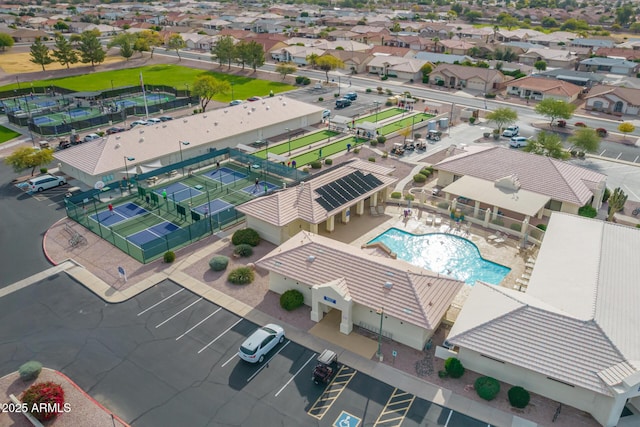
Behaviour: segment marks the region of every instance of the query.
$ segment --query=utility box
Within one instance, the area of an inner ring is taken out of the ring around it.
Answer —
[[[433,131],[437,130],[437,121],[433,120],[429,120],[427,124],[427,130],[429,131]]]
[[[442,129],[447,129],[449,125],[449,119],[447,118],[441,118],[439,121],[439,127]]]

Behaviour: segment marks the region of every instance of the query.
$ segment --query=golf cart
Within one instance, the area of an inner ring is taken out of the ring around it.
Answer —
[[[394,145],[391,151],[391,154],[395,154],[399,156],[403,154],[404,154],[405,149],[404,151],[403,144],[401,143],[394,143]]]
[[[312,380],[316,385],[321,383],[326,384],[330,381],[333,376],[337,371],[338,366],[337,359],[337,354],[330,350],[326,349],[317,357],[317,363],[313,371]]]
[[[420,138],[415,141],[415,149],[418,150],[425,150],[427,149],[427,145],[425,140],[421,138]]]
[[[409,151],[413,151],[415,148],[414,140],[412,139],[406,139],[403,146],[403,149]]]
[[[440,141],[442,133],[442,132],[434,130],[429,130],[427,135],[427,139],[428,139],[431,141]]]

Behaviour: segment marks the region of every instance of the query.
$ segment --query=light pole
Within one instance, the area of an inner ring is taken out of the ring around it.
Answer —
[[[187,146],[191,143],[187,141],[179,141],[180,159],[182,164],[183,160],[182,147],[183,145]],[[182,165],[182,170],[183,178],[185,173],[184,169],[184,165]]]
[[[381,348],[381,341],[382,337],[384,312],[384,307],[381,307],[380,309],[375,312],[379,315],[380,315],[380,324],[378,342],[378,346],[377,355],[380,361],[384,360],[382,355]]]
[[[111,83],[112,91],[114,91],[114,84],[112,78],[110,81]]]
[[[376,115],[375,120],[376,126],[378,122],[378,115],[379,107],[381,103],[380,101],[374,101],[375,106],[376,110]]]
[[[290,146],[291,140],[291,129],[289,128],[285,128],[285,129],[288,133],[288,147],[289,155],[291,155],[291,144]]]
[[[128,190],[129,183],[129,179],[128,166],[127,161],[132,162],[130,161],[135,161],[135,158],[133,157],[124,156],[124,160],[126,179],[127,183],[126,184]]]
[[[412,116],[412,120],[411,135],[411,139],[414,139],[414,124],[416,116],[414,116],[416,115]]]
[[[231,87],[231,93],[232,91],[231,96],[232,94],[231,99],[233,102],[234,98],[234,82],[232,82],[230,83]]]
[[[187,93],[186,94],[188,98],[190,95],[189,89],[189,85],[186,83],[185,82],[186,90]]]
[[[22,90],[21,89],[20,85],[19,76],[16,76],[16,79],[18,87],[18,91]]]

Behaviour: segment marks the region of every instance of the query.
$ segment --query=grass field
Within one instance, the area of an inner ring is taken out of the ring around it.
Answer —
[[[115,87],[140,85],[140,73],[142,73],[145,84],[156,85],[167,85],[182,90],[192,86],[196,77],[205,74],[210,75],[219,80],[233,83],[233,99],[244,99],[254,96],[268,96],[270,91],[278,93],[294,89],[293,86],[280,82],[275,82],[196,69],[175,65],[156,65],[88,74],[77,76],[37,81],[32,82],[34,87],[46,87],[54,85],[76,91],[97,91],[111,89],[113,83]],[[213,97],[215,101],[226,102],[232,100],[232,94],[230,92]],[[18,89],[17,83],[0,87],[0,91]]]
[[[335,137],[339,132],[332,131],[324,130],[307,135],[301,138],[293,139],[292,138],[290,146],[292,151],[314,143],[322,141],[331,137]],[[282,155],[289,152],[289,141],[285,141],[274,145],[269,145],[269,152],[275,154]],[[261,158],[266,158],[266,148],[252,154]]]
[[[0,126],[0,144],[1,144],[15,138],[21,134],[3,126]]]
[[[356,123],[370,122],[375,123],[377,118],[378,122],[401,114],[405,111],[400,108],[391,108],[389,109],[383,110],[377,113],[377,116],[375,113],[367,116],[362,117],[356,120]]]

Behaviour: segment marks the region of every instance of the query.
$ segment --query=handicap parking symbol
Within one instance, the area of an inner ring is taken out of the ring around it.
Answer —
[[[344,411],[343,410],[332,426],[336,427],[358,427],[361,421],[361,419],[355,416]]]

